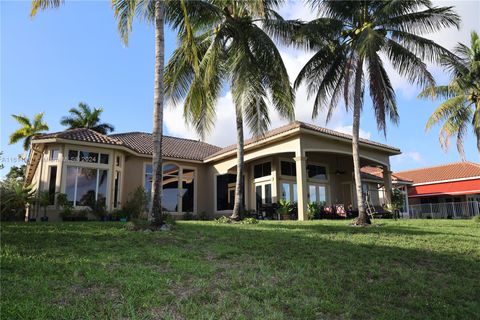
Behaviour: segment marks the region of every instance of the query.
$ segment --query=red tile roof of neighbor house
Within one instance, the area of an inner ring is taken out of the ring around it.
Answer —
[[[414,184],[427,183],[433,183],[441,181],[455,180],[457,179],[480,178],[480,164],[465,161],[430,167],[397,172],[395,173],[401,176],[412,180]]]
[[[32,139],[37,140],[50,139],[54,138],[122,146],[126,147],[140,154],[151,155],[153,151],[152,134],[143,132],[131,132],[107,135],[103,135],[87,128],[79,128],[77,129],[68,129],[64,131],[38,135]],[[194,140],[167,136],[163,136],[163,156],[167,157],[200,161],[227,153],[236,149],[236,144],[222,148],[203,142]],[[263,136],[245,140],[245,147],[256,142],[261,142],[268,138],[296,129],[306,129],[312,131],[347,140],[352,140],[350,135],[298,121],[295,121],[288,124],[266,132]],[[385,148],[395,153],[400,153],[400,149],[365,139],[360,139],[360,142],[373,146]]]
[[[382,168],[367,166],[361,168],[361,172],[364,178],[370,179],[382,179],[383,181],[383,170]],[[393,182],[407,182],[411,183],[413,181],[405,177],[399,175],[395,173],[392,173],[391,176]]]

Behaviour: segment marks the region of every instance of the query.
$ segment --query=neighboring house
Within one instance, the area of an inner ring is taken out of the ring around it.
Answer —
[[[412,184],[408,188],[408,197],[412,216],[451,217],[471,216],[479,214],[480,192],[480,164],[469,162],[457,162],[443,165],[398,172],[394,174],[400,176],[405,179],[411,180]]]
[[[305,220],[307,203],[324,201],[328,204],[338,204],[355,207],[351,136],[309,124],[297,121],[270,131],[260,138],[245,140],[245,202],[247,209],[254,210],[263,204],[274,203],[281,197],[298,203],[298,220]],[[67,131],[34,136],[27,169],[27,183],[32,183],[39,190],[48,190],[53,194],[59,192],[65,193],[76,208],[85,208],[88,199],[94,198],[104,203],[109,211],[120,207],[138,186],[143,186],[148,193],[151,189],[152,171],[152,137],[150,133],[132,132],[106,136],[87,129],[72,129]],[[186,212],[197,214],[203,211],[219,215],[229,214],[233,207],[234,192],[236,176],[236,145],[221,148],[200,141],[164,136],[163,141],[164,176],[163,181],[163,202],[164,210],[178,216]],[[362,167],[379,167],[377,175],[369,175],[371,184],[389,186],[382,202],[388,202],[391,186],[390,156],[401,154],[399,149],[369,140],[360,139],[360,154]],[[53,202],[48,210],[50,220],[57,220],[58,216]],[[36,208],[29,215],[39,214]]]

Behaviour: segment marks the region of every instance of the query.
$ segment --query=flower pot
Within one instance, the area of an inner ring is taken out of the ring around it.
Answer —
[[[290,214],[283,214],[281,215],[282,219],[283,220],[291,220]]]

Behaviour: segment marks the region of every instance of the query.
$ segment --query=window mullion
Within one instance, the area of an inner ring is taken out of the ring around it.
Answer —
[[[75,181],[74,194],[74,198],[73,205],[76,206],[77,189],[78,175],[78,173],[79,167],[76,167]]]

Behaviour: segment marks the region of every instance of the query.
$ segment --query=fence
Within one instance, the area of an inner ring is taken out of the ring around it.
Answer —
[[[432,218],[436,219],[447,218],[470,218],[474,216],[480,215],[480,202],[476,201],[470,201],[466,202],[459,202],[437,203],[433,203],[413,205],[409,205],[409,218]]]

